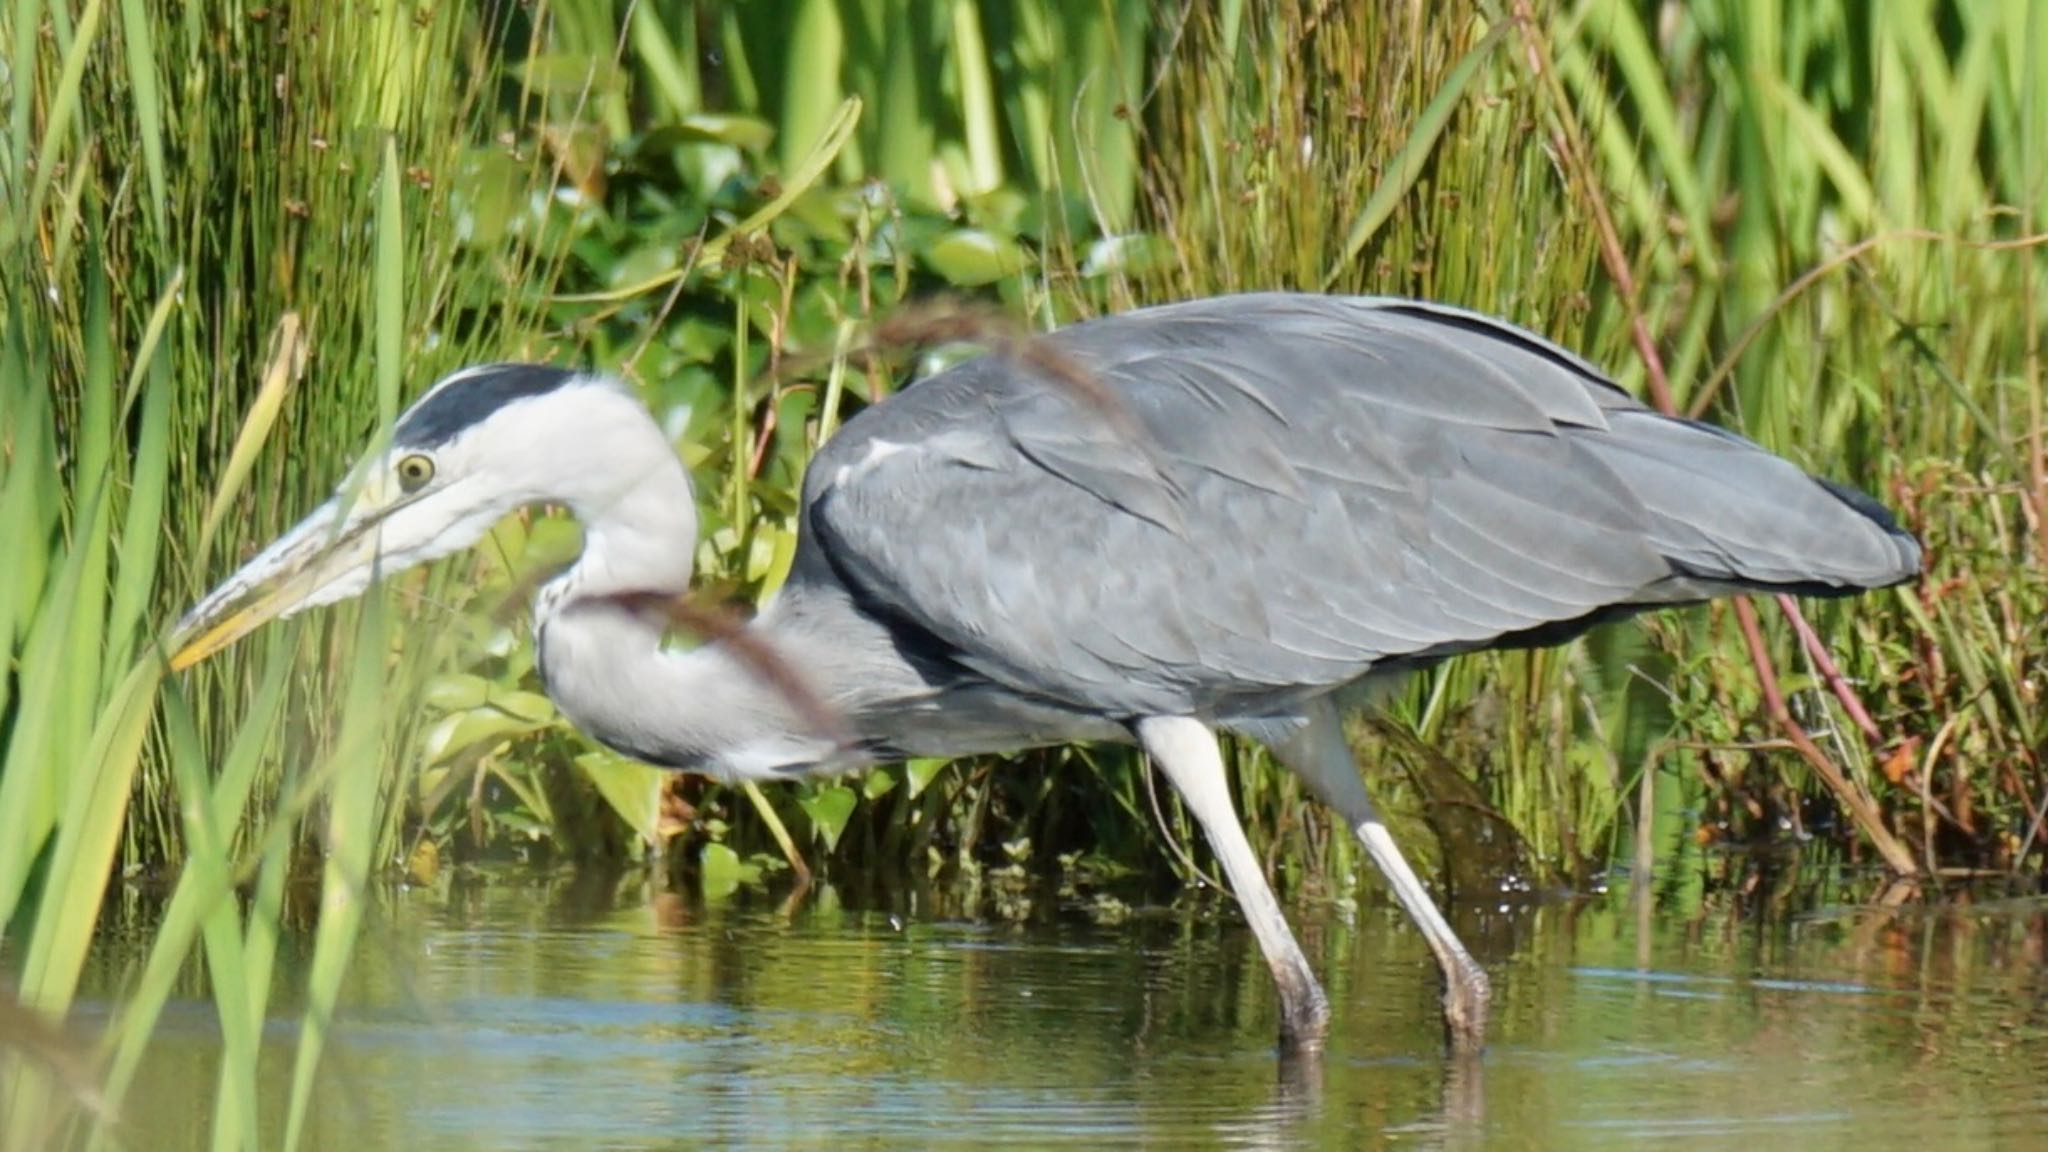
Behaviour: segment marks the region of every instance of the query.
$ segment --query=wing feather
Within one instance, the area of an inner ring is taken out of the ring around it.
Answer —
[[[1673,598],[1673,579],[1812,579],[1795,552],[1819,530],[1772,519],[1787,504],[1829,532],[1869,514],[1741,439],[1648,413],[1582,360],[1534,336],[1458,310],[1411,302],[1278,295],[1225,298],[1136,312],[1067,329],[1046,339],[1104,383],[1149,441],[1137,452],[1117,425],[1021,363],[985,356],[918,384],[851,421],[820,453],[807,479],[805,539],[864,604],[939,638],[961,663],[1009,688],[1115,716],[1256,712],[1262,701],[1347,682],[1388,661],[1411,661],[1517,636],[1559,636],[1613,608]],[[1825,578],[1855,579],[1853,556]]]

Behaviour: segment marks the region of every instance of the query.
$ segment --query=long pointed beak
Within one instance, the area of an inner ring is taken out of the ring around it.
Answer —
[[[354,594],[367,585],[378,554],[374,522],[348,528],[342,502],[337,498],[320,507],[217,587],[188,612],[172,631],[170,669],[179,672],[200,662],[268,622]]]

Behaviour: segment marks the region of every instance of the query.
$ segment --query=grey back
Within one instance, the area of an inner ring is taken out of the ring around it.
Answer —
[[[959,663],[1009,688],[1114,716],[1251,714],[1395,663],[1406,665],[1485,645],[1555,641],[1614,613],[1748,588],[1840,593],[1911,578],[1919,549],[1872,501],[1821,482],[1738,436],[1648,411],[1582,359],[1536,336],[1468,312],[1408,301],[1268,294],[1207,299],[1083,323],[1044,338],[1109,389],[1142,436],[1021,362],[989,355],[917,384],[849,422],[815,459],[805,484],[806,522],[797,572],[841,581],[862,606],[949,645]]]

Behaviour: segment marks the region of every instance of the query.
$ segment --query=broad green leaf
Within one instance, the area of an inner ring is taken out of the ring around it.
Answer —
[[[959,287],[978,287],[1018,274],[1031,265],[1031,256],[1015,241],[978,229],[959,229],[947,233],[927,247],[921,255],[924,262],[945,279]]]
[[[421,702],[434,711],[448,713],[473,709],[483,705],[492,691],[492,683],[482,676],[466,673],[445,673],[431,678],[422,691]]]
[[[881,766],[870,770],[861,781],[861,796],[870,801],[877,800],[886,795],[896,787],[897,781],[894,769],[887,766]]]
[[[644,844],[656,843],[661,789],[669,773],[649,765],[623,757],[608,750],[599,749],[576,757],[576,764],[589,778],[608,804],[633,830]]]
[[[480,744],[497,742],[537,731],[552,722],[552,717],[535,719],[486,708],[452,714],[435,723],[422,743],[421,754],[426,765],[439,765]]]
[[[677,124],[683,138],[730,145],[749,152],[762,152],[775,140],[776,128],[769,122],[755,117],[740,115],[699,114],[685,118]]]
[[[910,796],[916,799],[930,784],[952,761],[927,757],[909,760],[904,766]]]
[[[719,898],[730,894],[737,889],[739,861],[733,850],[721,843],[704,844],[699,857],[700,878],[704,894],[707,898]]]
[[[815,834],[824,842],[828,852],[834,850],[849,821],[859,799],[852,789],[840,784],[829,784],[818,788],[814,793],[798,797],[799,806],[811,820]]]

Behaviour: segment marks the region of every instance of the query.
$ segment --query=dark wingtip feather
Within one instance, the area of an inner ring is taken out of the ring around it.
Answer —
[[[1917,538],[1902,526],[1889,508],[1863,491],[1816,475],[1814,481],[1842,503],[1875,524],[1888,535],[1898,552],[1899,564],[1892,579],[1883,586],[1910,582],[1918,576],[1922,560],[1922,550]]]
[[[1890,509],[1866,493],[1860,490],[1823,477],[1815,476],[1815,481],[1831,494],[1854,510],[1872,520],[1889,533],[1905,534]]]

